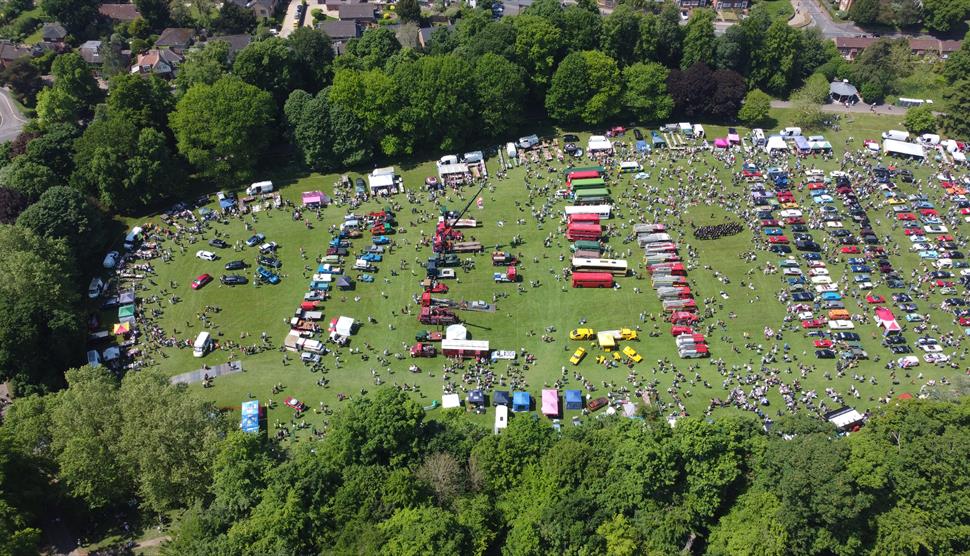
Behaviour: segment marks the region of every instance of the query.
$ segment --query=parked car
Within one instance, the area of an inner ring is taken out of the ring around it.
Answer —
[[[215,238],[208,241],[208,245],[219,248],[228,248],[230,244],[220,239]]]
[[[238,260],[227,262],[224,268],[227,270],[240,270],[246,268],[248,265],[244,261]]]
[[[228,275],[221,275],[221,282],[225,285],[231,286],[240,285],[244,285],[248,282],[247,278],[241,275],[235,274]]]
[[[257,245],[265,240],[265,235],[261,233],[257,233],[252,236],[245,242],[247,246],[252,247]]]
[[[196,252],[196,257],[203,260],[210,261],[214,261],[219,257],[210,251],[200,250]]]
[[[106,255],[103,261],[103,266],[107,269],[113,269],[118,263],[120,256],[119,252],[115,251],[109,251]]]
[[[258,258],[258,262],[262,265],[276,269],[281,268],[282,263],[279,259],[272,257],[262,256]]]
[[[200,289],[213,280],[212,276],[208,274],[202,274],[192,281],[191,286],[192,290],[196,290]]]

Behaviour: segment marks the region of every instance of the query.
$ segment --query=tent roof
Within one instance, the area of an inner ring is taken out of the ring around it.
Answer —
[[[788,150],[788,147],[784,140],[781,136],[770,136],[767,141],[766,147],[765,147],[767,151],[778,150]]]
[[[577,402],[582,402],[582,393],[578,390],[565,390],[565,399],[566,403]]]
[[[588,142],[588,150],[592,151],[601,150],[611,150],[613,147],[612,143],[604,136],[599,136],[595,135],[591,136]]]
[[[830,83],[830,95],[843,96],[843,97],[852,96],[858,96],[857,88],[849,83],[841,81],[835,81]]]
[[[446,409],[459,407],[461,404],[460,396],[457,394],[444,394],[442,397],[442,407]]]
[[[529,403],[531,397],[529,392],[518,391],[513,393],[513,401],[515,404],[524,403]]]
[[[495,391],[493,394],[493,401],[496,405],[503,404],[507,405],[510,401],[510,395],[508,391]]]
[[[925,152],[922,146],[912,143],[890,139],[885,139],[883,142],[883,151],[892,154],[903,154],[901,155],[923,158],[925,157]]]

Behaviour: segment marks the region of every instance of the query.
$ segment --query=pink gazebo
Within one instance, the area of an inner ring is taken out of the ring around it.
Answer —
[[[727,138],[717,138],[714,140],[714,144],[715,148],[728,148],[729,146],[729,142]]]
[[[884,334],[891,332],[901,331],[901,328],[892,312],[887,307],[879,307],[875,309],[875,314],[877,322],[877,326],[884,328]]]
[[[542,402],[541,409],[544,416],[551,417],[558,417],[560,412],[559,407],[559,400],[558,391],[555,389],[542,389]]]
[[[307,192],[302,192],[302,202],[304,206],[314,204],[318,205],[323,204],[323,193],[318,191],[311,191]]]

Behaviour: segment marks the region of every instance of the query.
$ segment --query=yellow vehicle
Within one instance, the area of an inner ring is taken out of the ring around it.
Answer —
[[[624,355],[625,355],[631,360],[636,363],[642,362],[642,356],[635,351],[632,347],[627,346],[622,349]]]
[[[620,331],[620,335],[622,339],[627,341],[634,340],[638,340],[638,334],[636,330],[626,328],[622,328]]]
[[[620,361],[622,357],[618,351],[614,351],[613,353],[612,351],[612,356],[615,361]]]
[[[570,363],[577,366],[587,353],[584,347],[579,347],[574,353],[570,359]]]
[[[571,331],[569,335],[571,340],[588,340],[593,339],[595,335],[595,331],[589,328],[580,328]]]
[[[895,205],[904,204],[906,201],[897,197],[889,197],[891,198],[887,199],[887,203],[891,205]]]
[[[786,203],[781,203],[781,207],[784,209],[798,209],[799,207],[798,203],[794,202],[784,202]]]

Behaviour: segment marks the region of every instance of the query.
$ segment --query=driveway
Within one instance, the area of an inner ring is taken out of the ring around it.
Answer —
[[[0,143],[9,142],[19,135],[27,121],[9,96],[9,91],[4,88],[0,88]]]
[[[284,38],[288,37],[291,33],[295,31],[298,26],[297,7],[301,4],[301,0],[290,0],[283,22],[280,32],[280,36]],[[312,19],[309,14],[312,5],[308,5],[305,21],[310,21]]]

